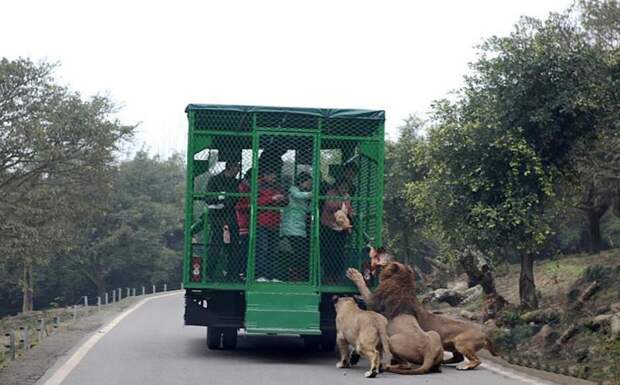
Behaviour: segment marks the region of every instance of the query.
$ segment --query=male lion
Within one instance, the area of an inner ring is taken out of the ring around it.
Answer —
[[[370,362],[370,369],[365,373],[365,377],[372,378],[376,376],[381,368],[383,355],[389,356],[389,349],[386,330],[387,326],[387,319],[382,315],[372,311],[361,310],[353,298],[349,297],[340,297],[334,296],[334,300],[336,312],[337,342],[341,357],[337,364],[337,368],[345,368],[350,366],[351,362],[351,354],[350,345],[358,353],[367,357]]]
[[[443,361],[443,350],[440,335],[434,331],[425,332],[420,327],[415,317],[408,314],[402,314],[397,316],[389,321],[387,330],[389,338],[390,350],[393,356],[392,364],[386,368],[387,371],[400,374],[424,374],[430,371],[437,372],[441,372],[441,365]],[[418,368],[412,369],[411,363],[422,365]]]
[[[382,270],[379,276],[379,285],[373,294],[368,289],[360,272],[355,269],[349,269],[346,274],[356,285],[369,308],[383,314],[390,320],[402,314],[414,315],[423,331],[435,331],[440,335],[444,350],[452,352],[453,357],[445,363],[461,363],[466,356],[470,363],[464,363],[458,366],[458,370],[467,370],[476,368],[482,363],[475,353],[485,347],[492,355],[497,355],[489,338],[481,328],[470,323],[455,320],[431,313],[418,302],[415,292],[415,276],[413,271],[410,267],[398,262],[388,262]]]

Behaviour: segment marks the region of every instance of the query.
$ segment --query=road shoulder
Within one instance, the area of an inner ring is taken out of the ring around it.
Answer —
[[[55,332],[33,348],[25,352],[16,360],[8,364],[0,369],[0,385],[27,385],[42,384],[66,361],[95,333],[130,308],[146,298],[156,298],[154,297],[134,297],[128,298],[99,312],[94,312]]]
[[[478,354],[484,362],[487,362],[496,367],[519,374],[520,373],[528,377],[542,380],[540,381],[554,384],[571,385],[597,385],[596,383],[589,381],[569,376],[562,375],[535,369],[511,364],[499,357],[495,357],[485,351],[480,351]]]

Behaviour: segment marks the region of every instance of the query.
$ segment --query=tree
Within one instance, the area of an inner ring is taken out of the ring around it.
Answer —
[[[577,9],[581,17],[580,22],[589,44],[597,50],[609,68],[607,72],[607,86],[598,91],[604,94],[604,101],[609,101],[601,104],[601,108],[594,138],[583,142],[573,153],[577,177],[576,189],[579,196],[578,207],[584,211],[587,218],[591,245],[589,250],[594,253],[598,252],[602,246],[600,224],[601,218],[609,207],[620,204],[620,177],[620,155],[617,150],[620,146],[620,111],[617,107],[620,103],[620,27],[620,4],[616,1],[582,0],[577,3]]]
[[[614,143],[614,138],[610,138],[605,135],[603,139],[592,140],[579,146],[574,153],[574,174],[567,176],[569,186],[566,190],[574,195],[575,206],[585,214],[588,230],[589,251],[596,254],[602,249],[601,224],[601,218],[620,196],[620,168],[617,172],[613,170],[618,157],[615,150],[607,149],[607,143]],[[587,148],[594,148],[593,152]],[[620,141],[615,144],[620,146]]]
[[[544,245],[550,233],[548,213],[546,209],[553,200],[557,182],[563,174],[572,170],[572,153],[582,141],[588,141],[611,122],[610,113],[617,109],[618,79],[617,62],[610,61],[608,54],[591,43],[588,35],[570,13],[551,14],[545,22],[530,18],[523,18],[509,37],[491,37],[481,46],[478,60],[472,64],[472,75],[468,76],[456,102],[439,102],[434,105],[434,127],[430,130],[427,144],[419,161],[429,169],[423,181],[411,185],[410,198],[432,221],[456,249],[461,249],[470,245],[478,247],[483,253],[502,258],[513,249],[521,258],[520,295],[522,305],[532,308],[537,307],[533,270],[534,257]]]
[[[109,117],[116,109],[108,98],[97,96],[85,101],[77,94],[57,84],[51,76],[54,66],[45,63],[35,64],[25,58],[12,61],[1,59],[0,67],[0,213],[0,264],[12,259],[20,265],[23,272],[20,284],[23,290],[23,311],[30,311],[33,306],[33,267],[47,263],[50,257],[69,248],[77,230],[74,225],[93,208],[91,192],[100,190],[106,183],[105,177],[120,143],[131,136],[134,127],[123,125]]]
[[[533,150],[520,135],[519,129],[513,132],[499,129],[476,121],[462,127],[454,118],[458,111],[455,106],[445,104],[436,106],[436,119],[442,118],[430,131],[427,145],[419,161],[429,169],[424,179],[410,185],[409,196],[417,208],[429,218],[431,223],[457,251],[474,245],[484,253],[499,258],[508,251],[516,249],[522,254],[523,272],[527,274],[527,266],[534,251],[544,242],[548,229],[545,225],[542,202],[552,195],[551,176],[547,173]],[[521,296],[523,303],[531,307],[538,306],[533,288],[531,293],[523,292]],[[522,278],[524,288],[533,286],[533,276],[527,275]]]
[[[113,175],[112,192],[105,201],[101,211],[84,224],[85,231],[76,248],[70,255],[73,265],[86,276],[96,289],[98,295],[102,295],[111,284],[115,287],[140,283],[165,282],[180,278],[180,273],[182,246],[182,222],[184,177],[185,169],[181,156],[176,155],[164,161],[157,157],[151,158],[145,151],[139,151],[132,160],[121,163]]]
[[[419,165],[414,162],[415,154],[423,144],[424,140],[420,132],[424,126],[424,122],[416,116],[410,116],[400,130],[400,136],[396,142],[387,141],[385,145],[385,152],[384,225],[387,245],[390,251],[407,262],[421,267],[425,270],[429,270],[425,257],[437,255],[437,246],[431,234],[425,233],[422,221],[405,197],[407,184],[412,181],[419,180],[423,174],[423,170],[418,168]]]

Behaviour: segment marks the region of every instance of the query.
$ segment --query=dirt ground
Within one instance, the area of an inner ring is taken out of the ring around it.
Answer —
[[[565,298],[565,294],[569,288],[585,269],[589,265],[597,264],[610,267],[620,265],[620,249],[614,249],[595,255],[577,255],[554,260],[550,259],[534,262],[534,274],[537,290],[543,294],[539,299],[541,308],[552,305],[559,305]],[[496,275],[496,285],[498,293],[511,303],[519,303],[519,277],[520,265],[517,264],[498,268]]]
[[[547,324],[551,331],[559,336],[581,318],[591,318],[599,314],[608,313],[610,304],[618,301],[618,290],[613,280],[603,285],[599,291],[584,305],[579,314],[571,310],[574,302],[567,294],[577,289],[582,291],[591,283],[582,278],[600,270],[588,268],[598,266],[614,272],[620,264],[620,249],[613,249],[594,255],[577,255],[565,256],[555,259],[548,259],[535,262],[534,273],[540,309],[555,309],[561,314],[560,318],[536,323],[525,323],[518,318],[526,312],[515,307],[507,308],[504,321],[513,319],[516,321],[503,326],[502,338],[495,343],[506,343],[505,349],[514,349],[514,356],[525,358],[535,366],[542,362],[549,367],[572,371],[589,378],[608,383],[620,383],[616,375],[617,369],[613,356],[620,346],[620,341],[614,342],[609,339],[608,325],[598,330],[580,327],[571,338],[563,343],[564,349],[556,354],[551,354],[547,351],[549,347],[534,338],[543,324]],[[497,267],[495,277],[497,291],[513,305],[519,304],[519,265],[505,265]],[[445,303],[436,305],[436,309],[447,315],[457,318],[463,309],[476,314],[481,314],[484,302],[480,299],[466,305],[453,307]],[[520,371],[535,371],[534,375],[539,377],[553,374],[538,370],[518,367]],[[460,276],[447,287],[456,287],[466,282],[466,276]],[[558,383],[578,383],[578,379],[571,377],[566,377]],[[500,362],[503,366],[514,367],[506,362]]]

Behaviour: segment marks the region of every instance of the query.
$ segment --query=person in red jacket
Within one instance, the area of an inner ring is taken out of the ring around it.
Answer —
[[[277,173],[268,167],[262,174],[258,181],[258,194],[257,203],[259,207],[257,221],[256,255],[255,258],[255,274],[258,278],[257,281],[265,281],[273,278],[279,266],[269,266],[269,260],[277,257],[278,251],[278,243],[279,227],[281,219],[279,210],[271,208],[263,208],[263,207],[286,206],[288,201],[277,181]]]
[[[238,189],[239,193],[248,195],[240,197],[235,207],[238,228],[239,236],[239,252],[240,256],[239,260],[243,262],[240,272],[241,274],[245,274],[246,268],[246,262],[248,257],[249,243],[248,235],[249,233],[250,196],[251,189],[250,184],[252,170],[251,168],[246,171],[242,180],[239,184]]]

